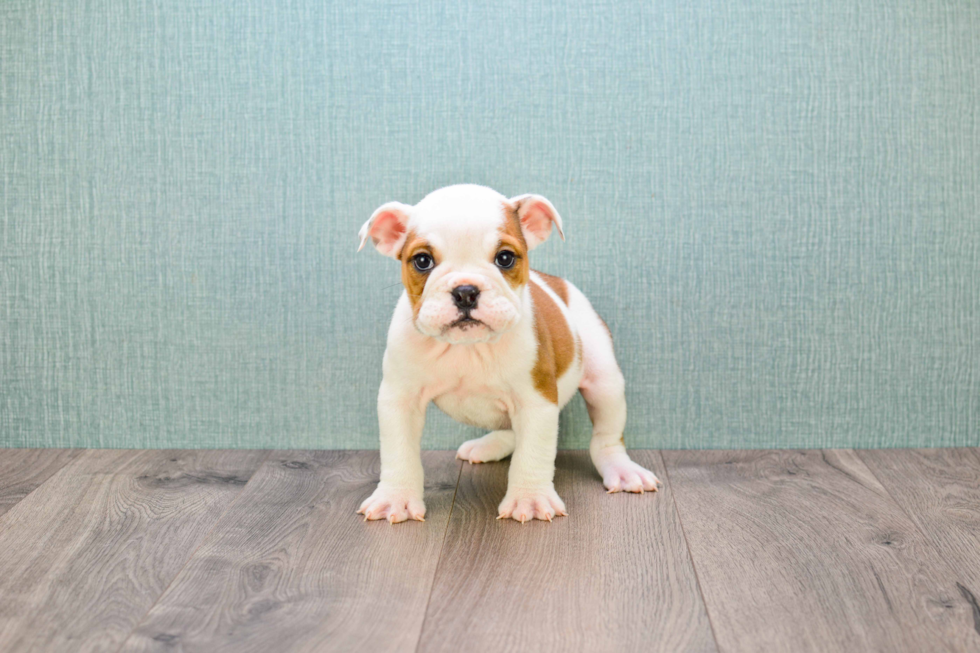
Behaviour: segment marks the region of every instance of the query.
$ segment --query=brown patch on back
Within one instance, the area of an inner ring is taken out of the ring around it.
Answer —
[[[541,277],[544,282],[559,296],[567,307],[569,303],[568,292],[568,287],[566,282],[564,279],[535,270],[534,272]]]
[[[548,400],[558,404],[558,394],[557,381],[572,364],[576,354],[576,345],[566,320],[560,308],[543,288],[533,281],[529,286],[534,307],[534,326],[538,348],[536,361],[531,375],[536,389]]]
[[[402,264],[401,276],[403,284],[406,290],[412,306],[414,316],[417,317],[421,304],[422,294],[428,275],[417,270],[412,263],[412,257],[416,254],[423,251],[429,253],[438,262],[436,254],[425,239],[418,236],[414,231],[409,231],[398,257]]]

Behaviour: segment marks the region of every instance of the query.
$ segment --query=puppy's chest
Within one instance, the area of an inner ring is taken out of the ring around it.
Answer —
[[[431,368],[430,372],[437,380],[434,385],[434,401],[439,408],[457,420],[472,425],[490,429],[507,427],[509,423],[509,413],[513,406],[513,396],[516,386],[522,386],[518,379],[528,376],[527,365],[513,360],[464,355],[455,357]]]
[[[451,395],[462,397],[495,395],[508,393],[518,377],[527,376],[528,365],[509,357],[483,355],[467,352],[454,354],[432,362],[427,367],[427,374],[430,378],[434,396]]]

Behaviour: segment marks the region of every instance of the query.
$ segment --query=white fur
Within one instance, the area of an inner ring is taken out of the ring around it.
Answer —
[[[527,285],[514,292],[493,262],[506,204],[534,215],[523,223],[525,240],[536,245],[548,237],[552,223],[562,224],[552,204],[540,196],[521,196],[509,200],[485,186],[461,185],[434,191],[413,208],[390,202],[377,211],[361,230],[362,246],[369,236],[388,255],[409,230],[428,240],[441,259],[426,281],[417,319],[406,291],[400,296],[389,330],[378,403],[381,444],[381,478],[378,488],[358,509],[368,519],[387,519],[392,522],[424,518],[423,479],[420,448],[426,406],[430,401],[459,421],[491,430],[489,435],[462,444],[457,455],[474,463],[499,460],[513,453],[506,495],[500,505],[500,516],[520,520],[547,519],[568,513],[553,487],[559,411],[580,388],[595,424],[590,454],[609,491],[657,490],[657,477],[630,460],[621,441],[626,415],[623,377],[614,356],[611,338],[585,295],[568,283],[568,306],[532,271],[531,280],[546,291],[563,313],[574,336],[582,338],[582,352],[558,380],[558,405],[547,400],[534,386],[531,374],[537,355],[533,302]],[[460,315],[448,291],[461,284],[475,285],[481,292],[473,315],[482,325],[448,328]],[[387,223],[383,229],[374,229],[374,219],[383,214]]]

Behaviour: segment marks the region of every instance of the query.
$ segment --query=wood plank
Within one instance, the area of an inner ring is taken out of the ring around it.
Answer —
[[[958,588],[962,596],[975,605],[975,626],[980,634],[980,525],[980,453],[975,449],[938,449],[900,450],[861,450],[857,453],[958,575]]]
[[[244,493],[121,650],[126,651],[240,652],[333,651],[409,651],[415,647],[452,504],[460,465],[452,452],[423,452],[426,474],[426,521],[391,525],[384,521],[365,523],[355,512],[361,501],[374,489],[379,473],[378,452],[296,452],[275,452],[256,475]]]
[[[607,495],[585,451],[559,452],[555,484],[571,514],[550,523],[536,521],[522,525],[511,520],[496,520],[497,506],[505,493],[508,465],[503,463],[464,466],[419,648],[423,652],[534,651],[716,651],[669,487],[653,495]],[[636,460],[662,476],[662,464],[658,451],[632,452]]]
[[[223,511],[239,493],[266,454],[252,451],[88,451],[83,452],[0,518],[0,651],[111,651],[123,641],[170,582]]]
[[[954,573],[853,451],[664,451],[668,473],[719,647],[731,651],[972,651],[980,647],[980,637],[973,627],[972,607],[958,592]]]
[[[81,452],[76,449],[0,449],[0,516],[5,513]]]

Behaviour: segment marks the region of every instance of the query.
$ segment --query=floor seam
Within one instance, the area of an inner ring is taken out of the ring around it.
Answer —
[[[952,577],[958,579],[961,575],[958,573],[957,566],[951,563],[929,534],[898,499],[869,464],[865,460],[859,452],[867,450],[851,449],[857,459],[861,462],[873,477],[885,491],[888,497],[909,520],[915,529],[924,538],[924,542],[935,552],[939,560],[943,562],[951,573]],[[902,449],[901,451],[907,452],[913,449]],[[974,449],[968,449],[972,452]]]
[[[688,557],[694,573],[697,589],[702,602],[716,648],[717,651],[722,651],[722,647],[719,641],[704,592],[703,587],[687,534],[683,524],[683,519],[676,498],[676,489],[670,478],[670,473],[662,450],[657,450],[667,481],[670,486],[670,490],[671,498],[688,554]]]
[[[851,449],[855,456],[868,471],[885,492],[887,496],[911,522],[914,527],[925,539],[947,565],[951,567],[949,563],[932,542],[932,538],[922,529],[911,513],[907,510],[903,504],[896,499],[893,493],[871,466],[865,460],[861,453],[861,449]]]
[[[64,472],[64,470],[81,458],[89,450],[83,449],[71,448],[67,451],[77,452],[72,455],[54,472],[38,485],[29,491],[29,492],[9,506],[0,516],[1,519],[15,509],[21,503],[54,478]]]
[[[145,621],[152,610],[157,605],[197,553],[217,527],[223,517],[240,498],[248,486],[266,463],[273,453],[271,449],[266,451],[262,459],[258,464],[253,473],[242,487],[236,496],[229,502],[224,511],[218,516],[210,529],[206,532],[192,552],[188,555],[184,562],[144,614],[127,635],[121,642],[115,653],[120,653],[125,645]]]
[[[443,559],[443,555],[453,512],[455,507],[455,501],[458,494],[458,490],[464,463],[460,461],[456,484],[455,484],[453,496],[442,542],[440,546],[439,557],[432,578],[428,595],[426,598],[426,604],[421,625],[420,624],[419,636],[413,651],[417,653],[418,649],[421,644],[421,639],[424,632],[424,626],[426,622],[436,579],[438,575],[438,571]]]

